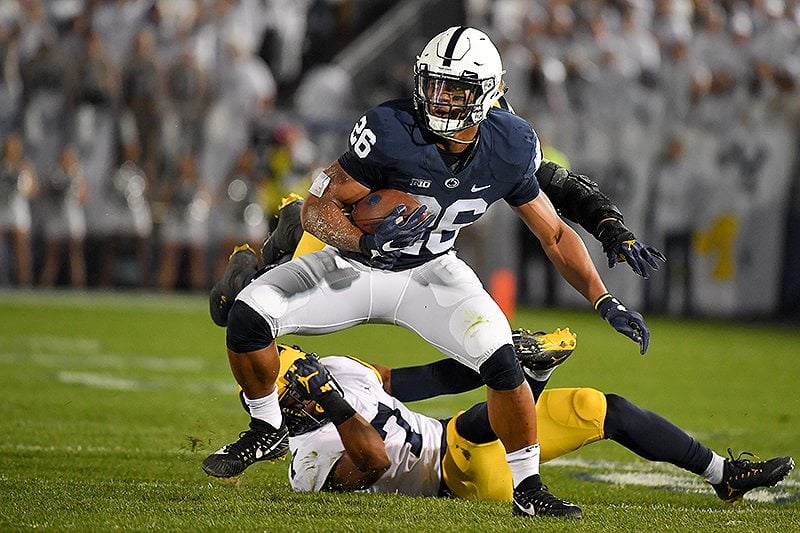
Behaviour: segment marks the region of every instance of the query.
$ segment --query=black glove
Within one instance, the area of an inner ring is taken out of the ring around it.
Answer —
[[[286,375],[286,379],[294,386],[294,390],[301,394],[303,398],[307,400],[320,401],[323,397],[333,393],[339,394],[338,386],[328,370],[321,362],[316,354],[312,353],[308,353],[303,357],[295,361],[290,368]]]
[[[666,262],[665,256],[657,249],[649,245],[643,244],[636,240],[634,234],[627,229],[622,222],[616,219],[609,219],[602,222],[598,227],[597,237],[603,245],[603,249],[607,256],[609,268],[613,268],[617,262],[627,262],[633,271],[646,279],[650,278],[647,265],[654,270],[660,269],[657,260]]]
[[[365,234],[361,237],[359,245],[361,253],[368,257],[375,268],[390,269],[398,258],[401,250],[410,246],[420,239],[433,223],[435,217],[427,215],[426,206],[422,205],[405,218],[401,216],[405,209],[404,205],[398,205],[371,234]]]
[[[640,354],[644,355],[648,348],[650,333],[642,315],[635,311],[630,310],[621,303],[617,298],[613,297],[610,293],[606,293],[595,302],[594,306],[602,318],[609,322],[614,329],[636,342],[640,344]]]
[[[294,390],[298,392],[304,399],[315,401],[323,410],[326,416],[337,426],[356,415],[356,411],[344,398],[338,385],[328,370],[314,353],[310,353],[294,362],[287,373],[286,378],[292,385]]]

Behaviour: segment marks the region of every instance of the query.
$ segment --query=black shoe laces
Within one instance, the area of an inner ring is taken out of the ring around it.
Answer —
[[[228,446],[228,452],[244,460],[251,459],[255,454],[255,450],[260,447],[268,447],[270,443],[267,435],[252,429],[240,432],[238,441]]]
[[[543,485],[539,488],[534,490],[530,490],[518,493],[519,495],[519,500],[526,504],[533,504],[535,507],[549,509],[555,506],[568,505],[571,503],[560,499],[551,493],[546,485]]]
[[[739,453],[738,457],[734,457],[731,447],[727,449],[730,459],[728,461],[732,471],[730,476],[734,479],[741,479],[763,471],[763,463],[759,462],[755,462],[749,458],[751,458],[758,461],[759,457],[750,452],[744,451]]]

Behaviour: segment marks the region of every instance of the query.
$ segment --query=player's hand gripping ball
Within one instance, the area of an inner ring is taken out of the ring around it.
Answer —
[[[351,213],[353,223],[365,232],[361,237],[359,244],[360,252],[368,258],[370,266],[381,269],[392,269],[403,249],[411,246],[423,237],[436,220],[428,213],[425,206],[421,204],[412,196],[404,192],[386,189],[372,192],[356,204]]]
[[[400,205],[404,205],[405,209],[400,216],[408,216],[421,205],[419,201],[411,195],[405,192],[393,189],[385,189],[372,192],[354,205],[351,214],[353,223],[362,231],[370,234]]]

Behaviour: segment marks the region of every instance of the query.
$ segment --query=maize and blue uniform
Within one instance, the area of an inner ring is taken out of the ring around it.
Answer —
[[[461,498],[510,501],[512,496],[511,472],[505,459],[505,450],[499,440],[480,444],[471,443],[456,432],[455,417],[449,420],[438,420],[413,411],[384,391],[379,375],[371,366],[352,358],[340,356],[328,356],[321,359],[343,391],[343,396],[361,416],[371,423],[383,438],[391,465],[388,471],[365,491],[416,496],[437,496],[450,493]],[[536,404],[542,460],[546,462],[602,438],[606,407],[605,396],[592,388],[546,390]],[[334,424],[329,422],[315,430],[290,438],[291,461],[288,480],[294,490],[312,492],[322,490],[337,462],[346,451]]]

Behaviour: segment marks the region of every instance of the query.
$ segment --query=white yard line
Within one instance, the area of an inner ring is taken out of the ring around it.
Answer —
[[[82,385],[88,387],[109,390],[116,390],[135,391],[161,389],[178,389],[193,392],[204,392],[230,394],[232,398],[235,398],[236,385],[232,381],[214,380],[207,380],[187,382],[162,376],[157,378],[147,379],[135,379],[119,377],[115,375],[91,372],[59,371],[56,375],[56,380],[62,383]]]
[[[98,353],[102,347],[100,340],[92,338],[78,338],[48,335],[40,335],[37,336],[11,337],[9,340],[14,343],[19,343],[29,348],[33,351],[37,351],[56,352],[61,353],[65,352]]]
[[[146,389],[144,381],[116,377],[108,375],[83,372],[76,372],[62,371],[57,373],[56,378],[59,382],[70,384],[78,384],[101,389],[120,390],[130,391],[135,390]]]
[[[580,475],[583,480],[622,486],[640,486],[675,491],[707,494],[714,495],[710,486],[697,476],[665,463],[651,463],[643,460],[632,462],[592,461],[580,458],[565,457],[546,463],[545,468],[555,466],[577,468],[591,471]],[[747,494],[745,500],[757,502],[773,503],[790,502],[800,500],[800,481],[786,479],[774,488],[755,489]]]
[[[70,343],[73,339],[65,339],[65,342],[56,349],[41,348],[34,345],[27,345],[31,348],[23,353],[12,351],[0,351],[0,363],[23,363],[47,367],[68,368],[77,366],[110,369],[141,369],[162,372],[200,372],[206,369],[204,361],[199,358],[179,357],[171,358],[140,354],[125,355],[110,353],[102,353],[99,348],[95,349],[80,349],[75,346],[87,347],[91,343],[87,340],[83,340],[77,343]]]

